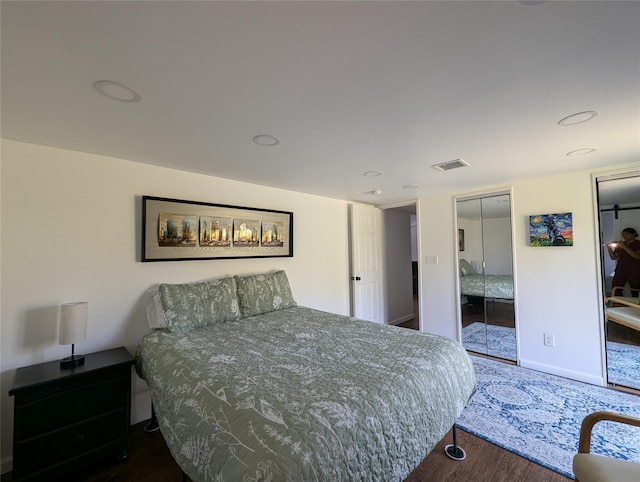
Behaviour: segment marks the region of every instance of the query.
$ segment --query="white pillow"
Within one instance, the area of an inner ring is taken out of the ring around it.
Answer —
[[[160,329],[167,328],[167,324],[164,316],[164,312],[158,288],[158,284],[145,291],[145,300],[147,320],[149,327],[153,329]]]

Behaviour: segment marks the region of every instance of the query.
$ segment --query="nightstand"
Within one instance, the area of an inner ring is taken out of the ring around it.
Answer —
[[[17,369],[9,396],[15,396],[12,481],[55,480],[110,457],[122,459],[127,458],[129,441],[131,386],[131,366],[134,360],[125,347],[85,355],[85,364],[71,369],[61,369],[59,360]]]

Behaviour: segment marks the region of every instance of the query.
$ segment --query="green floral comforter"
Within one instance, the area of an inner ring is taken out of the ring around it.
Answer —
[[[514,299],[513,277],[509,275],[467,275],[460,277],[460,287],[462,295],[501,299]]]
[[[302,307],[296,307],[178,333],[158,329],[144,336],[135,355],[137,373],[148,382],[161,431],[175,460],[193,481],[382,481],[403,480],[449,430],[464,407],[476,384],[471,360],[461,345],[447,338],[367,322]]]

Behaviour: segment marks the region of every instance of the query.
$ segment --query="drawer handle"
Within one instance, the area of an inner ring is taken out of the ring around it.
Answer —
[[[74,409],[78,409],[78,410],[86,408],[85,407],[85,402],[83,401],[76,401],[74,404]]]
[[[79,442],[83,442],[85,438],[84,434],[76,434],[74,437],[74,442],[78,443]]]

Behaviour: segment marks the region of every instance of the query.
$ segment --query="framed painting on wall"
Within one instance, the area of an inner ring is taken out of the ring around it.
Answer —
[[[572,212],[565,213],[532,215],[529,220],[530,246],[535,247],[562,246],[573,246],[573,231]]]
[[[242,258],[293,257],[293,212],[281,211],[148,196],[142,196],[142,262]]]
[[[464,229],[458,229],[458,241],[459,251],[465,251],[465,236]]]

